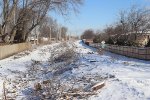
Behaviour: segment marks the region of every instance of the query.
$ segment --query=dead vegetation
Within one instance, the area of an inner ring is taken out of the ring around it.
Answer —
[[[59,77],[54,77],[48,80],[43,81],[40,83],[36,83],[34,86],[34,91],[32,95],[34,96],[32,97],[37,97],[38,95],[38,98],[42,99],[46,100],[44,99],[53,100],[71,100],[82,99],[86,99],[91,96],[97,94],[96,91],[104,87],[105,85],[105,83],[101,84],[96,84],[92,85],[91,83],[86,83],[88,82],[85,83],[86,80],[79,80],[81,79],[74,78],[71,80],[70,81],[72,82],[68,82],[64,83]],[[77,86],[78,85],[80,86]]]
[[[97,93],[93,91],[91,87],[95,85],[97,83],[93,83],[91,78],[86,77],[82,79],[75,76],[69,75],[71,76],[63,76],[65,75],[64,73],[68,71],[71,72],[73,68],[72,65],[76,64],[75,63],[78,59],[79,55],[77,54],[76,53],[74,49],[76,47],[72,44],[68,43],[62,43],[52,49],[51,52],[52,55],[51,56],[49,59],[49,65],[48,70],[44,70],[40,71],[39,69],[42,64],[42,62],[38,61],[31,61],[33,62],[32,65],[29,70],[29,76],[35,77],[37,76],[32,76],[36,73],[41,73],[41,71],[43,75],[47,75],[49,74],[52,76],[47,77],[45,80],[37,82],[35,82],[34,87],[30,96],[26,96],[29,97],[26,99],[35,99],[35,98],[51,100],[66,100],[81,99],[85,99],[92,95],[94,95]],[[100,77],[99,79],[101,79]],[[29,98],[30,97],[32,98]]]
[[[68,43],[65,42],[60,44],[56,47],[52,49],[54,50],[51,50],[51,54],[52,54],[50,58],[50,62],[55,63],[62,62],[66,62],[70,60],[74,60],[78,57],[77,56],[74,50],[75,49],[73,45],[71,44],[70,43],[71,47],[70,47]]]
[[[52,48],[50,48],[51,55],[48,61],[42,61],[32,60],[32,64],[27,66],[28,69],[27,72],[22,72],[10,71],[13,73],[17,73],[18,75],[13,81],[9,81],[9,84],[11,84],[14,86],[10,88],[9,87],[5,87],[5,95],[6,99],[10,98],[11,100],[16,99],[18,96],[17,90],[22,90],[22,94],[26,96],[21,99],[32,100],[80,100],[78,99],[87,100],[91,95],[96,95],[98,90],[102,89],[105,85],[104,79],[105,81],[109,78],[114,78],[114,76],[112,75],[107,75],[107,74],[103,76],[99,75],[94,75],[89,73],[88,75],[83,75],[85,74],[79,76],[74,74],[72,74],[72,70],[75,70],[82,66],[87,67],[89,66],[82,63],[79,60],[81,56],[75,52],[75,48],[74,44],[68,43],[60,43],[59,45],[55,46]],[[35,83],[32,87],[30,83]],[[45,52],[45,49],[41,51]],[[103,82],[102,83],[102,84],[99,83]],[[44,48],[47,49],[49,48]]]
[[[115,76],[107,74],[103,76],[99,75],[95,75],[91,74],[84,76],[78,76],[71,74],[73,69],[76,68],[78,68],[82,63],[77,64],[80,55],[75,52],[75,47],[73,44],[67,43],[62,43],[58,45],[51,50],[51,56],[49,59],[49,65],[48,70],[42,71],[42,74],[47,75],[51,75],[47,77],[43,81],[35,82],[34,89],[33,87],[33,91],[30,95],[28,99],[35,99],[34,97],[39,98],[37,99],[52,100],[73,100],[80,99],[87,100],[90,96],[95,95],[96,95],[98,90],[102,89],[106,84],[105,85],[105,80],[109,79],[110,78],[115,78]],[[41,62],[35,61],[33,61],[33,65],[41,65]],[[69,72],[70,73],[69,75],[65,72]]]

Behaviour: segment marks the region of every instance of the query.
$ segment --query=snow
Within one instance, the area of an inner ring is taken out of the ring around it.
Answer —
[[[43,37],[44,42],[45,41],[48,41],[49,39],[50,38]]]
[[[84,57],[89,60],[95,60],[97,61],[93,64],[88,64],[89,65],[88,68],[81,69],[84,70],[85,72],[90,69],[93,69],[86,73],[107,73],[111,74],[115,76],[115,79],[112,80],[112,79],[106,81],[106,85],[105,88],[104,88],[99,91],[100,93],[96,96],[94,96],[90,97],[90,100],[149,100],[150,98],[150,62],[148,61],[139,60],[126,57],[114,54],[107,52],[104,53],[104,55],[98,55],[98,54],[94,52],[94,54],[87,54],[88,52],[92,52],[93,49],[88,47],[83,44],[80,41],[79,45],[78,43],[76,43],[78,46],[79,52],[84,54]],[[84,61],[85,62],[82,62],[87,64],[88,62]]]
[[[76,53],[80,54],[78,61],[75,63],[75,67],[73,67],[71,71],[67,71],[61,75],[59,77],[62,83],[69,85],[72,81],[72,77],[76,77],[78,79],[83,79],[85,78],[90,79],[90,83],[85,83],[87,84],[91,84],[92,85],[98,83],[105,82],[105,86],[101,89],[97,91],[97,95],[90,96],[88,99],[91,100],[150,100],[150,61],[147,61],[130,58],[127,57],[106,52],[105,51],[103,55],[101,55],[97,53],[97,49],[90,47],[84,44],[80,41],[73,42],[76,47]],[[51,78],[52,73],[45,74],[44,75],[42,71],[50,70],[49,66],[50,66],[48,62],[52,54],[53,54],[52,49],[56,49],[57,52],[58,50],[56,48],[59,43],[55,43],[57,44],[52,44],[39,47],[36,48],[30,51],[26,51],[5,59],[0,61],[0,96],[2,99],[3,91],[3,82],[6,81],[6,88],[13,89],[14,85],[16,85],[17,92],[17,99],[19,100],[29,95],[35,82],[38,82],[48,78]],[[23,82],[19,84],[20,80],[19,76],[26,76],[22,79],[26,80],[30,75],[28,76],[30,69],[32,65],[33,61],[40,61],[40,65],[37,65],[38,70],[40,69],[40,72],[36,73],[35,72],[35,76],[39,78],[37,79],[29,82],[24,86],[22,86]],[[82,82],[78,82],[74,87],[84,86]]]

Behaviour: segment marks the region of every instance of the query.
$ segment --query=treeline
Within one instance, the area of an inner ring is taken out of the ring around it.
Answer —
[[[56,20],[51,17],[45,17],[42,22],[39,26],[38,30],[39,34],[40,32],[39,37],[53,38],[57,38],[58,39],[63,38],[63,39],[67,38],[67,34],[68,28],[59,24],[57,21],[58,20]]]
[[[21,42],[25,42],[27,41],[29,36],[34,29],[40,27],[40,26],[43,22],[43,20],[49,15],[46,13],[52,12],[52,11],[62,15],[68,15],[71,11],[76,12],[80,11],[79,10],[79,7],[82,3],[83,0],[1,0],[0,3],[0,9],[1,7],[0,14],[0,38],[4,41],[2,42],[8,43]],[[41,30],[45,34],[44,29],[40,29],[40,32]]]
[[[143,35],[144,32],[146,34],[150,29],[150,9],[146,8],[139,7],[135,6],[133,6],[128,10],[122,10],[119,14],[117,21],[113,24],[109,25],[104,29],[101,31],[94,31],[91,29],[85,30],[81,37],[82,38],[88,38],[93,39],[93,42],[97,43],[101,43],[99,42],[104,41],[109,44],[122,45],[132,45],[136,46],[136,45],[135,41],[137,36]],[[93,36],[90,36],[91,34]],[[88,34],[89,36],[87,36]],[[135,38],[132,38],[133,37]]]

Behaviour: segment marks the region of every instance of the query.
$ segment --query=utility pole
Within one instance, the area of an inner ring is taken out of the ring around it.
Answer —
[[[36,28],[36,32],[37,44],[39,44],[39,32],[37,32],[37,26]]]
[[[69,34],[69,42],[71,39],[71,31]]]
[[[69,31],[68,38],[68,42],[70,38],[70,33]]]
[[[36,44],[36,26],[34,30],[35,31],[34,38],[34,44]]]
[[[51,27],[50,25],[49,30],[50,31],[49,38],[51,44]]]
[[[61,32],[61,25],[59,28],[59,35],[60,41],[62,41]]]
[[[57,42],[58,42],[59,30],[58,28],[57,30],[56,41]]]

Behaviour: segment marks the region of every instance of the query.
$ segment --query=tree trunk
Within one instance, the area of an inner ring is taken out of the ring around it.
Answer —
[[[29,33],[27,33],[25,37],[25,42],[28,42]]]
[[[0,27],[0,36],[3,35],[3,31],[1,30],[3,30],[1,24]]]
[[[10,42],[13,43],[14,41],[14,39],[16,35],[16,28],[12,30],[12,33],[10,38]]]

